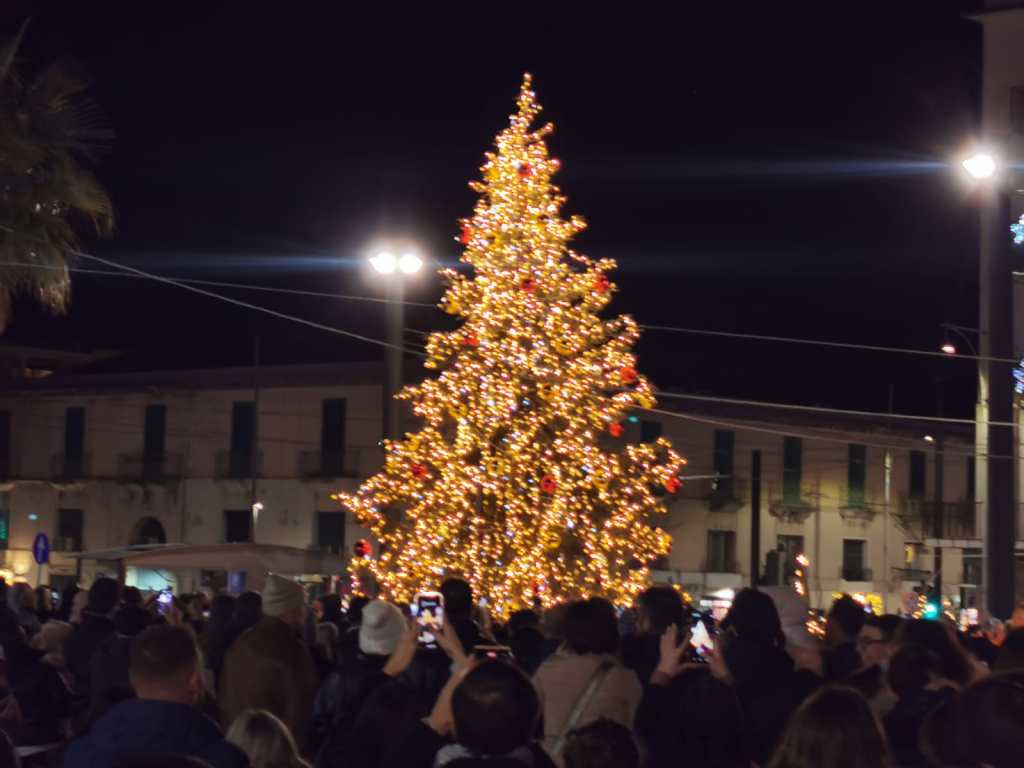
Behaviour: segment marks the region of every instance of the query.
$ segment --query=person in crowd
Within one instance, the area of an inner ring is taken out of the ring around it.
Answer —
[[[236,609],[236,599],[229,595],[221,595],[215,596],[211,604],[210,614],[206,626],[205,639],[206,643],[205,664],[212,678],[213,690],[217,690],[226,652],[233,638],[233,620]]]
[[[349,733],[363,703],[375,687],[390,679],[383,669],[409,631],[405,618],[396,606],[381,600],[373,600],[364,607],[359,634],[360,653],[354,663],[334,670],[319,688],[314,706],[311,727],[311,742],[314,750],[318,749],[332,732],[343,738]]]
[[[197,637],[203,636],[205,628],[206,620],[204,616],[204,596],[200,592],[195,594],[184,594],[179,598],[179,602],[183,615],[184,621],[192,627]]]
[[[930,713],[954,697],[958,688],[969,679],[969,669],[965,662],[945,660],[936,652],[922,644],[903,644],[890,660],[887,677],[889,686],[898,699],[883,719],[894,762],[901,768],[925,768],[927,761],[920,747],[920,729]]]
[[[429,717],[416,723],[398,738],[382,762],[383,768],[429,768],[434,765],[449,768],[554,768],[551,759],[533,739],[538,723],[540,708],[537,691],[528,678],[514,665],[499,661],[485,661],[474,666],[468,665],[452,676],[441,693]]]
[[[391,750],[396,737],[415,727],[422,716],[421,707],[407,686],[399,679],[392,679],[376,687],[360,708],[350,733],[343,739],[332,737],[326,746],[317,754],[315,768],[380,768],[387,752]]]
[[[345,630],[345,621],[342,612],[342,605],[341,596],[334,593],[328,593],[321,596],[320,601],[322,608],[322,617],[319,619],[320,623],[328,623],[333,625],[337,628],[339,635]]]
[[[897,634],[897,642],[900,648],[910,645],[918,645],[930,651],[936,657],[938,665],[936,675],[956,687],[962,687],[986,675],[987,671],[975,663],[956,638],[956,632],[952,625],[944,621],[933,621],[921,619],[916,619],[903,622]]]
[[[67,670],[64,655],[64,646],[73,629],[69,623],[53,620],[42,625],[40,631],[31,641],[32,648],[43,653],[42,661],[55,669],[70,688],[71,678]]]
[[[88,602],[79,628],[68,637],[65,647],[65,656],[67,667],[72,676],[75,692],[81,700],[88,701],[91,694],[91,684],[90,667],[92,659],[98,648],[116,635],[116,628],[112,618],[118,606],[120,595],[120,585],[116,580],[101,576],[93,584],[88,592]]]
[[[834,601],[827,615],[825,637],[825,647],[822,660],[822,671],[825,679],[831,681],[842,681],[862,667],[862,662],[857,645],[858,638],[866,620],[866,614],[863,606],[847,594],[842,596]]]
[[[242,768],[247,762],[244,752],[225,740],[216,723],[199,712],[196,705],[203,691],[198,650],[193,633],[186,627],[171,625],[156,625],[148,628],[131,641],[129,676],[137,698],[122,701],[97,721],[87,735],[71,743],[65,753],[64,768],[108,768],[120,763],[121,758],[148,754],[183,753],[197,757],[215,768]]]
[[[70,610],[68,622],[77,629],[82,625],[88,605],[90,595],[88,591],[81,590],[76,592],[72,600]]]
[[[812,695],[795,711],[767,768],[878,768],[889,768],[890,764],[884,735],[876,717],[864,698],[855,690],[844,687],[826,687]]]
[[[75,596],[82,591],[77,584],[68,584],[61,593],[59,604],[54,616],[57,620],[70,623],[72,606]]]
[[[444,599],[445,621],[454,627],[462,643],[464,650],[468,655],[476,645],[486,644],[479,627],[473,619],[474,603],[472,588],[465,580],[457,578],[448,578],[441,584],[440,591]]]
[[[35,612],[41,626],[51,620],[54,616],[53,593],[49,585],[40,585],[35,588]]]
[[[623,638],[623,663],[634,671],[641,682],[646,686],[658,662],[659,656],[660,638],[670,626],[685,626],[684,605],[680,595],[674,588],[654,586],[647,589],[637,598],[636,611],[637,618],[636,634]]]
[[[315,629],[315,645],[318,657],[322,659],[325,667],[321,677],[325,677],[335,665],[337,660],[336,651],[339,638],[339,632],[336,625],[330,622],[319,622]]]
[[[233,639],[238,637],[245,631],[259,623],[263,617],[263,596],[256,592],[249,591],[243,593],[237,598],[231,620]]]
[[[618,723],[605,719],[601,719],[569,733],[563,755],[566,768],[639,768],[640,764],[639,752],[630,730]]]
[[[810,634],[807,628],[807,621],[809,605],[806,595],[800,595],[790,586],[758,587],[760,591],[770,596],[778,612],[785,642],[783,647],[793,660],[797,668],[810,671],[819,676],[823,675],[823,650],[821,642]]]
[[[634,671],[622,665],[618,659],[620,642],[616,615],[613,606],[603,599],[593,598],[570,604],[565,617],[566,640],[562,649],[543,663],[533,678],[542,702],[545,748],[552,750],[568,731],[604,717],[631,728],[643,693],[641,684]]]
[[[351,598],[348,609],[345,615],[345,629],[340,639],[338,648],[339,664],[344,665],[351,662],[359,653],[359,629],[361,621],[362,610],[369,601],[367,597],[360,595]]]
[[[229,742],[237,746],[246,754],[251,768],[309,768],[309,764],[301,758],[292,735],[284,724],[270,712],[263,710],[248,710],[237,717],[228,730],[226,737]]]
[[[11,609],[16,613],[19,624],[24,630],[30,640],[39,630],[41,624],[35,609],[36,605],[36,597],[33,589],[28,583],[20,582],[13,585],[10,591]]]
[[[230,723],[246,709],[266,709],[280,718],[287,726],[298,744],[305,746],[306,734],[319,681],[309,651],[301,639],[300,634],[306,611],[303,588],[296,581],[270,573],[266,578],[262,599],[263,619],[237,639],[228,650],[225,658],[218,698],[224,722]]]
[[[10,734],[18,745],[33,745],[59,742],[68,735],[71,710],[71,693],[57,669],[43,661],[44,653],[29,646],[23,627],[19,625],[13,611],[2,611],[0,615],[0,647],[3,651],[8,684],[20,711],[20,718],[16,729]]]
[[[1024,627],[1012,629],[1007,634],[1002,645],[999,649],[992,669],[997,672],[1024,671]]]
[[[517,662],[526,674],[532,676],[540,666],[557,648],[551,648],[543,634],[539,615],[533,610],[525,609],[513,613],[510,617],[506,627],[507,638],[506,642],[511,648]]]
[[[900,617],[893,615],[876,616],[871,614],[867,619],[858,637],[857,646],[862,662],[861,669],[847,677],[844,682],[862,693],[868,701],[876,715],[883,718],[895,705],[898,699],[888,684],[887,673],[890,659],[897,650],[897,634],[903,621]]]
[[[116,630],[118,634],[131,637],[138,635],[153,622],[153,614],[143,607],[143,595],[137,587],[127,587],[123,590],[121,607],[115,613],[113,619]]]

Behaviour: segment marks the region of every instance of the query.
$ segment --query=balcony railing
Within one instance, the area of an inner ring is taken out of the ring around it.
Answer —
[[[72,455],[58,454],[51,457],[50,476],[55,482],[69,482],[82,479],[90,476],[91,460],[89,454]]]
[[[770,515],[786,522],[802,523],[813,513],[820,508],[819,495],[816,488],[806,486],[801,488],[799,496],[791,496],[778,493],[770,500],[768,510]]]
[[[216,459],[216,477],[223,479],[245,479],[259,476],[262,468],[262,452],[258,451],[248,452],[228,451],[218,452]]]
[[[976,529],[977,503],[973,501],[939,502],[920,499],[905,499],[901,500],[895,514],[896,521],[907,533],[918,539],[934,538],[947,539],[977,539]]]
[[[69,536],[55,536],[52,540],[52,549],[56,552],[77,552],[82,551],[81,539]]]
[[[356,478],[369,476],[376,467],[370,467],[374,452],[367,448],[349,448],[339,451],[300,451],[299,456],[299,475],[304,478],[312,479],[321,478]],[[381,454],[377,450],[377,459]]]
[[[740,573],[740,566],[739,561],[705,560],[703,571],[709,573],[719,573],[736,574]]]
[[[118,477],[124,480],[145,483],[164,483],[181,477],[183,472],[183,455],[178,453],[147,454],[143,452],[123,453],[118,456]]]
[[[839,576],[843,581],[860,582],[868,582],[873,581],[873,574],[872,569],[860,567],[841,567],[839,570]]]

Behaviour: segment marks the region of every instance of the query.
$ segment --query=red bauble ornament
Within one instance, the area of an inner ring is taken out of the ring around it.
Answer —
[[[548,495],[553,495],[557,489],[557,480],[551,475],[545,475],[540,482],[540,488],[542,492]]]
[[[601,275],[596,279],[594,287],[595,291],[602,294],[607,292],[611,285],[610,281],[605,275]]]
[[[667,492],[675,494],[681,487],[682,483],[678,477],[673,476],[667,479],[664,483],[664,487]]]
[[[353,552],[358,557],[366,557],[371,554],[372,550],[370,542],[365,539],[358,539],[353,546]]]
[[[473,334],[469,334],[463,337],[462,344],[469,347],[475,347],[479,346],[479,340],[477,336]]]
[[[537,286],[537,281],[533,278],[524,278],[520,284],[520,288],[527,293],[532,294],[536,290]]]
[[[428,470],[426,466],[418,462],[414,462],[411,466],[411,470],[412,474],[415,478],[421,478],[427,475]]]
[[[638,374],[635,368],[627,365],[621,368],[619,372],[622,382],[626,384],[634,384],[638,379]]]
[[[463,225],[459,239],[459,242],[464,245],[469,244],[472,235],[472,231],[468,225]]]
[[[518,167],[518,173],[521,178],[526,178],[532,176],[533,172],[533,168],[531,164],[527,162],[522,162]]]
[[[613,437],[617,438],[621,437],[624,431],[623,426],[619,423],[613,423],[608,426],[608,431]]]

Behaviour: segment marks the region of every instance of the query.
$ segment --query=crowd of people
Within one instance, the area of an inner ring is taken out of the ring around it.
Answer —
[[[1006,768],[1024,763],[1024,609],[1015,628],[996,636],[961,632],[948,621],[870,615],[848,595],[837,599],[828,612],[822,641],[808,633],[806,604],[788,587],[741,590],[723,620],[716,623],[686,604],[673,587],[651,587],[625,612],[596,597],[543,610],[522,610],[497,623],[465,581],[453,577],[441,584],[445,618],[428,645],[409,607],[375,599],[325,594],[310,601],[300,583],[271,573],[261,594],[150,596],[101,576],[85,591],[69,587],[56,602],[48,587],[0,586],[0,766],[30,764],[90,768],[149,766],[315,768],[671,768]]]

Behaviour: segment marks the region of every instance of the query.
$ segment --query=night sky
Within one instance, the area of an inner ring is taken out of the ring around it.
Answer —
[[[88,251],[161,274],[358,294],[374,293],[362,261],[372,240],[392,232],[416,239],[430,258],[445,263],[457,259],[456,218],[470,214],[475,196],[466,185],[512,109],[522,71],[531,70],[545,114],[558,128],[549,145],[565,167],[558,180],[569,199],[565,213],[581,213],[591,225],[578,244],[588,256],[617,258],[620,292],[611,308],[652,324],[934,349],[942,342],[942,321],[976,326],[977,206],[949,163],[977,130],[981,34],[959,3],[800,4],[748,12],[761,4],[725,3],[719,13],[669,15],[629,5],[579,26],[518,4],[503,25],[486,18],[405,17],[394,7],[378,18],[356,18],[343,3],[278,5],[265,12],[245,3],[171,3],[146,13],[127,3],[7,3],[0,15],[0,33],[11,36],[26,14],[34,17],[22,53],[27,68],[69,55],[86,71],[117,136],[95,170],[114,200],[119,226],[113,239],[85,241]],[[140,280],[76,274],[70,316],[53,320],[22,300],[5,341],[125,350],[124,366],[248,364],[256,334],[266,363],[378,358],[379,349]],[[947,416],[972,414],[971,363],[649,332],[639,346],[641,368],[663,389],[884,410],[892,384],[896,411],[933,413],[941,387]],[[225,290],[233,296],[364,334],[383,337],[383,311],[379,305]],[[410,309],[405,325],[422,330],[443,327],[448,318],[438,310]],[[440,290],[432,275],[422,275],[411,299],[434,302]]]

